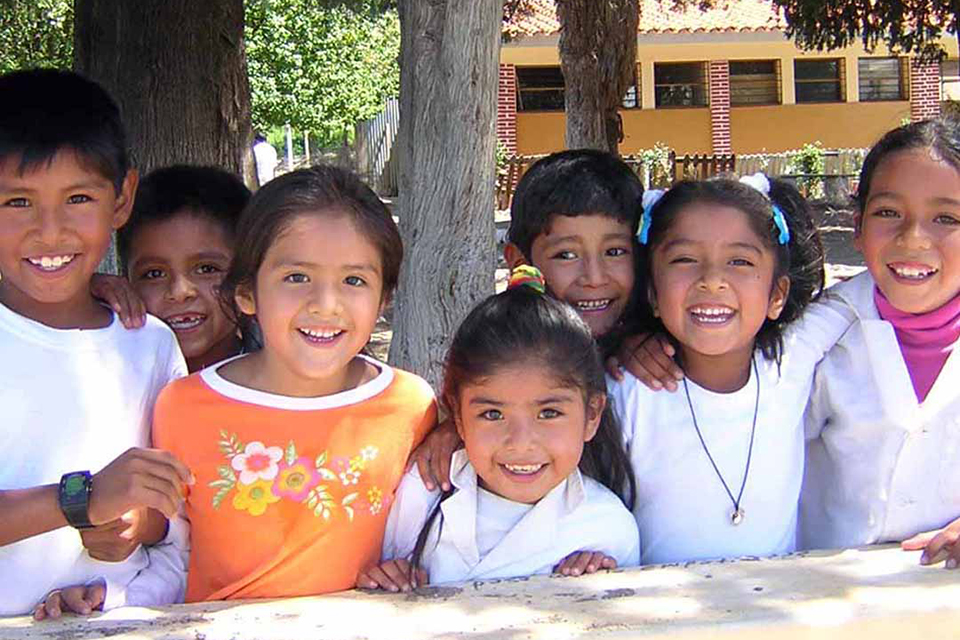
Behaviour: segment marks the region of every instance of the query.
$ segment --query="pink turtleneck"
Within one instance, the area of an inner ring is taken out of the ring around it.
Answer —
[[[920,402],[924,401],[942,369],[947,358],[960,337],[960,296],[956,297],[941,307],[933,311],[921,314],[910,314],[895,308],[883,295],[879,289],[875,289],[874,297],[877,308],[882,319],[890,323],[893,327],[917,397]]]

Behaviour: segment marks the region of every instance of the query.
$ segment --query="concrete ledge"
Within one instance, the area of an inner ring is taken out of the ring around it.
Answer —
[[[780,558],[631,569],[578,578],[540,577],[430,588],[410,594],[351,592],[316,597],[269,601],[222,602],[151,609],[126,608],[88,619],[73,618],[36,624],[25,618],[0,619],[0,640],[86,638],[208,640],[271,640],[353,638],[401,640],[408,638],[558,639],[563,638],[663,638],[770,639],[773,633],[777,640],[867,638],[874,640],[901,638],[960,638],[960,572],[918,565],[919,553],[888,546],[838,552],[820,552]]]

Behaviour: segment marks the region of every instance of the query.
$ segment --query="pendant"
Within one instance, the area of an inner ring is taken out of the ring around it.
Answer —
[[[735,526],[739,525],[743,521],[745,514],[743,509],[738,507],[731,515],[731,523]]]

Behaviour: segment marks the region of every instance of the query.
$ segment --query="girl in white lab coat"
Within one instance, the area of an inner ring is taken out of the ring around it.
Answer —
[[[624,501],[631,505],[633,479],[617,425],[607,403],[602,365],[589,328],[571,306],[543,294],[543,277],[532,266],[515,269],[509,289],[480,303],[460,325],[446,356],[443,398],[466,448],[452,454],[450,492],[428,491],[414,466],[401,483],[387,523],[381,563],[359,573],[358,587],[406,590],[421,585],[558,572],[571,575],[638,563],[639,539],[636,524]]]
[[[831,298],[850,307],[857,319],[818,368],[806,422],[809,441],[801,508],[800,541],[803,548],[848,547],[901,540],[908,549],[926,548],[921,563],[943,562],[951,569],[960,561],[960,410],[960,356],[956,349],[960,335],[960,123],[949,118],[905,125],[886,134],[872,149],[863,163],[857,196],[856,246],[863,252],[868,271],[828,290]]]

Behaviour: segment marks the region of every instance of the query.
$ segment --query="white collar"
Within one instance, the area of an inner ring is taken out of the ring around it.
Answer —
[[[826,295],[831,295],[840,299],[852,308],[860,320],[881,320],[874,298],[876,284],[869,271],[865,271],[826,290]]]

